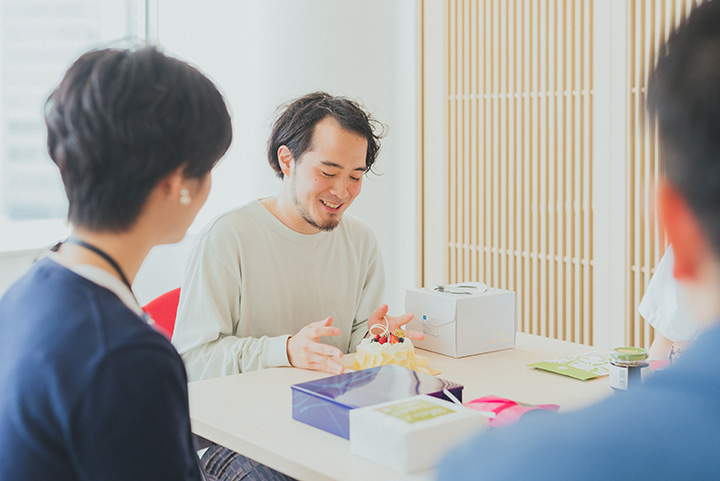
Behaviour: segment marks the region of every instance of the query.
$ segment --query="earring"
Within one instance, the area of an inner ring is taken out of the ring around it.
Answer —
[[[184,205],[185,206],[189,205],[191,202],[191,198],[189,194],[189,190],[186,188],[182,188],[180,191],[180,195],[179,200],[180,204]]]

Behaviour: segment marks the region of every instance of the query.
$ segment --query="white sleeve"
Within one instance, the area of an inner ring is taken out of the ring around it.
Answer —
[[[663,256],[654,273],[638,308],[640,315],[658,332],[671,341],[692,340],[697,336],[698,327],[683,296],[673,275],[674,256],[671,245]]]
[[[235,336],[240,316],[242,278],[238,240],[229,230],[216,229],[217,224],[199,236],[191,250],[186,266],[185,278],[181,290],[180,301],[172,341],[185,363],[189,382],[275,366],[289,366],[286,346],[289,335],[275,337],[241,338]]]

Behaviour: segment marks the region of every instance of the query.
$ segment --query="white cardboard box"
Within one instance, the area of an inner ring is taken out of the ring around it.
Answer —
[[[412,312],[415,316],[406,328],[425,333],[425,340],[412,342],[419,348],[458,358],[515,347],[515,292],[488,287],[484,283],[468,283],[445,285],[439,291],[434,287],[413,288],[406,291],[405,312]]]
[[[352,453],[401,472],[408,473],[427,469],[436,465],[448,450],[472,435],[481,432],[487,428],[487,419],[477,411],[427,395],[421,395],[408,398],[350,410],[350,447]]]

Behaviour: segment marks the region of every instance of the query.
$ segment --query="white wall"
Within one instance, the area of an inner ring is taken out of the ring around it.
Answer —
[[[0,296],[6,291],[8,287],[28,269],[37,255],[39,251],[31,250],[33,251],[18,251],[11,254],[4,254],[0,255]]]
[[[376,233],[385,259],[387,283],[387,301],[393,315],[403,311],[405,289],[416,285],[418,277],[416,265],[416,173],[417,155],[416,6],[414,0],[263,0],[215,0],[211,2],[188,0],[157,1],[152,9],[151,32],[165,50],[198,66],[212,78],[226,97],[233,118],[234,142],[229,152],[213,174],[213,191],[186,239],[178,245],[156,247],[150,254],[137,276],[134,287],[139,301],[144,303],[181,283],[185,258],[195,233],[216,215],[250,200],[273,195],[281,184],[265,161],[265,144],[278,105],[310,91],[323,90],[360,100],[389,129],[374,169],[379,175],[369,174],[364,181],[363,191],[348,212],[368,222]],[[0,256],[0,294],[30,266],[33,255],[23,252]]]
[[[311,91],[322,90],[360,100],[381,121],[389,127],[374,170],[382,175],[368,174],[362,192],[348,212],[368,222],[378,237],[386,264],[387,300],[392,314],[402,313],[405,289],[417,284],[416,254],[416,166],[418,153],[416,146],[416,8],[414,0],[303,0],[218,0],[211,2],[174,0],[158,2],[155,36],[165,50],[196,65],[215,81],[229,103],[233,119],[234,139],[232,147],[213,175],[213,189],[191,232],[195,232],[215,216],[247,201],[275,194],[281,185],[266,161],[265,147],[277,106]],[[179,284],[182,273],[177,269],[189,246],[187,242],[179,247],[161,247],[153,250],[135,283],[138,297],[142,303]]]

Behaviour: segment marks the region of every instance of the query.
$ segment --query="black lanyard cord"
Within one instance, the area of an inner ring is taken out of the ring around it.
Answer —
[[[132,287],[130,283],[122,270],[116,261],[108,254],[99,248],[93,245],[79,239],[70,237],[64,242],[66,243],[78,245],[87,249],[93,252],[104,259],[106,261],[113,267],[120,277],[122,281],[128,288],[132,293]]]
[[[108,254],[99,248],[82,240],[71,237],[63,241],[59,242],[52,247],[50,251],[57,252],[61,245],[64,243],[74,244],[88,249],[102,258],[110,264],[120,277],[123,283],[127,286],[137,305],[140,306],[135,296],[130,283],[122,270],[116,261]],[[154,322],[147,313],[143,311],[141,317],[146,323],[154,324]]]

